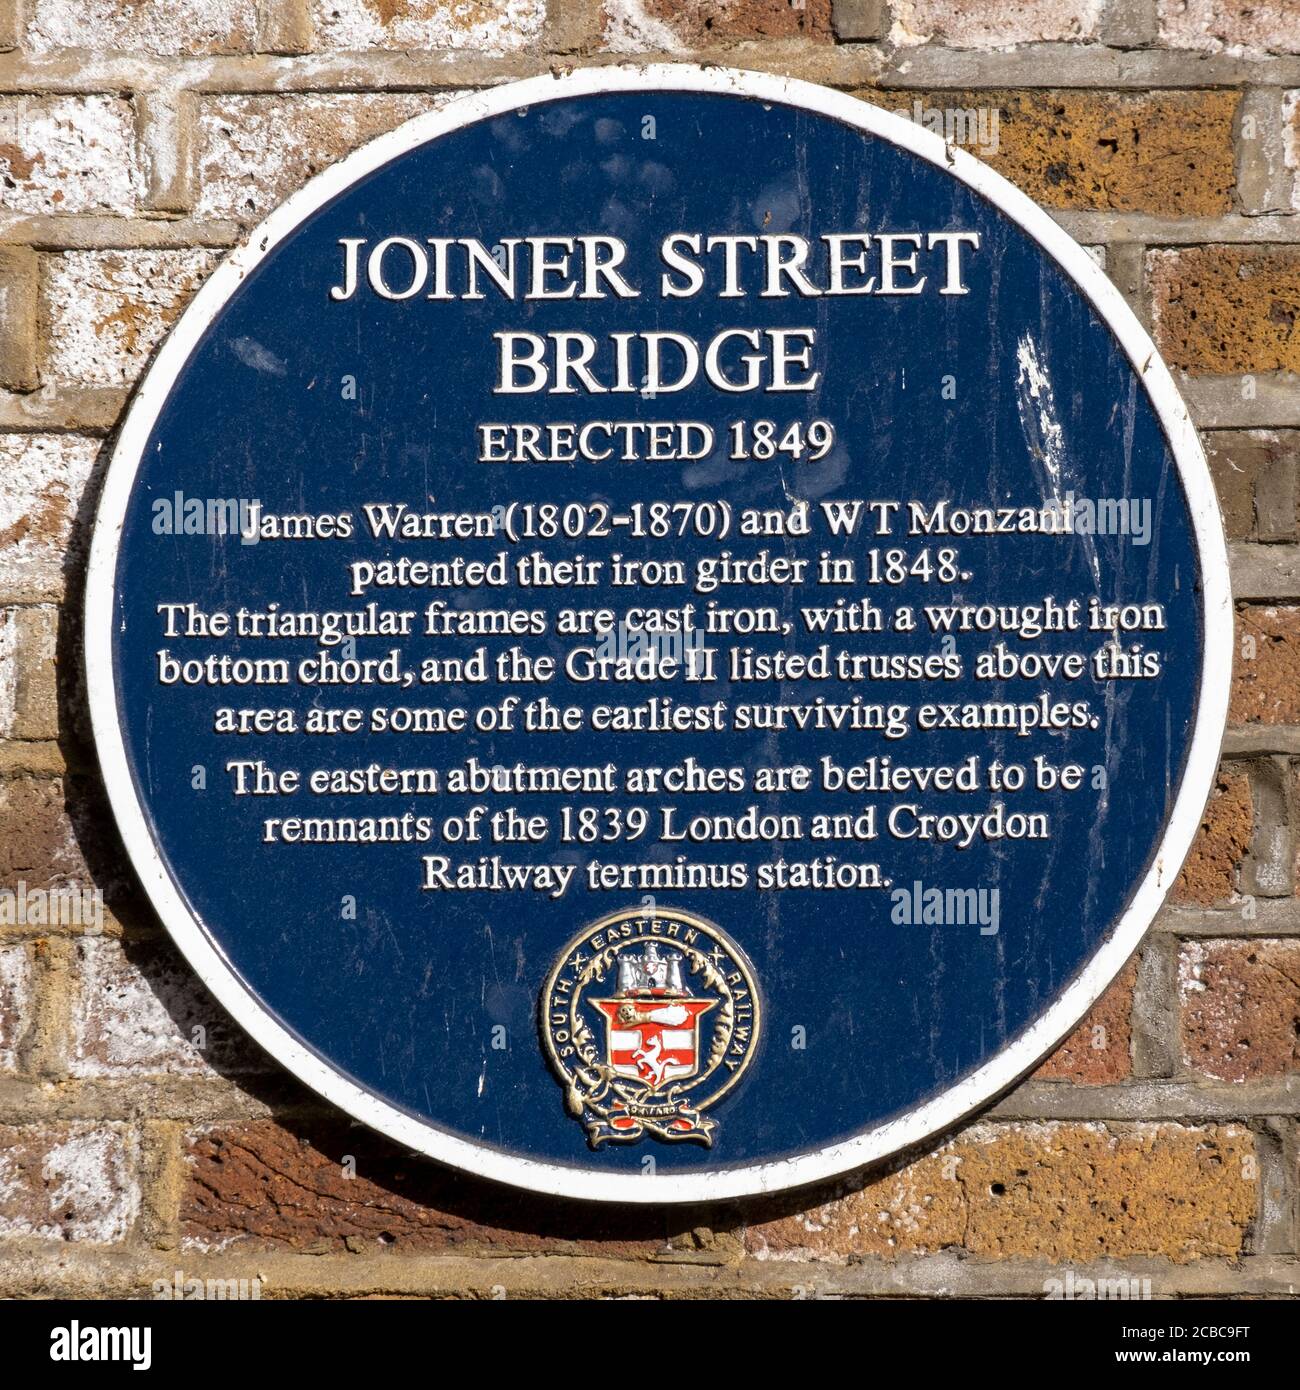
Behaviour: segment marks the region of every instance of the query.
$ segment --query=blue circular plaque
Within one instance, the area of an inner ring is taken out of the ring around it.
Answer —
[[[951,1125],[1029,1072],[1079,1020],[1137,945],[1187,852],[1215,773],[1230,661],[1230,594],[1218,511],[1192,423],[1148,337],[1092,258],[1002,177],[903,118],[805,83],[708,68],[590,70],[469,95],[378,140],[313,180],[226,258],[170,335],[136,396],[109,469],[94,538],[86,609],[92,719],[113,807],[133,863],[164,924],[224,1007],[287,1068],[358,1119],[444,1162],[535,1190],[624,1202],[698,1201],[791,1187],[864,1165]]]

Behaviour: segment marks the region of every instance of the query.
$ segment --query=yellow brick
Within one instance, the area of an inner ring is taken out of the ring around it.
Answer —
[[[1231,211],[1234,182],[1233,125],[1240,96],[1228,91],[1159,91],[1128,95],[1101,91],[1002,91],[862,93],[862,97],[937,130],[941,117],[944,136],[996,169],[1042,205],[1053,209],[1140,212],[1170,216],[1215,215]]]
[[[940,1150],[839,1199],[747,1230],[747,1248],[760,1257],[842,1259],[856,1255],[887,1257],[957,1247],[978,1258],[1089,1262],[1113,1258],[1166,1257],[1179,1263],[1202,1257],[1237,1255],[1258,1205],[1252,1136],[1235,1126],[1041,1124],[1011,1127],[978,1126]]]

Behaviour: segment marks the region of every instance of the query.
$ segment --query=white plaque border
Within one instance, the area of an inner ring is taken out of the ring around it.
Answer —
[[[1217,500],[1196,430],[1170,373],[1134,313],[1092,258],[1037,205],[991,168],[902,116],[805,81],[722,68],[669,64],[598,67],[530,79],[462,97],[375,140],[322,172],[273,212],[224,259],[174,326],[136,392],[109,465],[95,523],[87,578],[85,652],[92,726],[110,801],[129,856],[156,911],[194,970],[240,1025],[289,1071],[339,1108],[403,1145],[468,1172],[538,1192],[580,1199],[637,1204],[710,1201],[781,1191],[855,1170],[948,1129],[1023,1077],[1071,1031],[1122,968],[1158,911],[1193,841],[1216,774],[1229,697],[1233,620],[1227,556]],[[386,1102],[341,1073],[277,1022],[245,985],[204,932],[162,862],[132,780],[119,721],[111,638],[117,615],[113,581],[123,521],[142,452],[171,389],[204,333],[250,271],[311,214],[363,177],[421,144],[480,120],[563,98],[604,93],[657,91],[716,93],[803,108],[876,135],[929,161],[985,196],[1058,262],[1111,330],[1146,386],[1173,454],[1191,514],[1201,570],[1205,626],[1203,668],[1188,760],[1160,844],[1124,913],[1084,968],[1037,1021],[964,1080],[906,1114],[826,1148],[771,1162],[679,1175],[641,1175],[534,1160],[456,1136]]]

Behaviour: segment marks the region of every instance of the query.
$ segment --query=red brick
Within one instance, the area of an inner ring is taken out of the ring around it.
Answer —
[[[1292,0],[1159,0],[1159,30],[1162,41],[1175,47],[1214,51],[1232,49],[1241,51],[1291,53],[1300,52],[1300,7]]]
[[[45,257],[42,300],[46,326],[45,379],[58,383],[119,386],[133,384],[157,344],[219,258],[216,251],[199,249],[152,251],[71,251]]]
[[[76,1077],[114,1077],[157,1074],[204,1075],[266,1069],[269,1064],[203,988],[186,963],[169,948],[124,946],[117,940],[102,938],[79,942],[77,957],[77,992],[73,1007],[73,1048],[69,1071]]]
[[[129,103],[117,97],[95,96],[43,97],[11,96],[0,98],[0,187],[7,212],[42,213],[130,212],[136,207],[142,186],[135,156],[134,118]]]
[[[895,23],[890,38],[902,45],[939,41],[956,47],[995,49],[1036,42],[1067,42],[1088,39],[1095,35],[1100,6],[1095,0],[894,0],[891,8]]]
[[[0,883],[12,887],[22,880],[29,890],[71,884],[90,887],[91,877],[81,853],[70,816],[66,809],[62,781],[22,777],[0,783]]]
[[[63,1242],[119,1243],[127,1236],[139,1208],[140,1198],[136,1175],[137,1147],[133,1132],[124,1125],[86,1123],[51,1128],[0,1126],[0,1236],[35,1236]]]
[[[1078,1027],[1042,1065],[1031,1079],[1071,1081],[1080,1084],[1110,1084],[1124,1080],[1131,1074],[1131,1013],[1137,964],[1133,959],[1124,969]]]
[[[23,943],[0,944],[0,1072],[12,1072],[16,1069],[19,1047],[31,1020],[32,994],[32,975],[30,949]]]
[[[370,93],[220,96],[206,99],[201,107],[198,138],[201,191],[196,210],[202,215],[253,221],[267,213],[315,174],[355,148],[423,112],[436,109],[449,99],[446,95]]]
[[[26,0],[24,47],[39,54],[65,48],[99,51],[116,50],[164,55],[193,56],[251,51],[257,26],[256,0],[129,0]]]
[[[74,435],[42,434],[0,434],[0,599],[57,597],[62,594],[77,510],[101,446],[99,441]]]
[[[1222,1081],[1243,1082],[1300,1071],[1300,941],[1261,939],[1246,941],[1184,942],[1180,957],[1181,1034],[1183,1063],[1189,1068]]]
[[[541,1202],[409,1156],[367,1131],[323,1123],[290,1128],[266,1121],[195,1132],[188,1145],[190,1176],[182,1204],[183,1236],[190,1245],[207,1248],[231,1245],[313,1251],[461,1251],[580,1252],[643,1257],[672,1250],[728,1251],[727,1237],[701,1228],[699,1215],[677,1208],[620,1211],[573,1203]],[[354,1156],[356,1177],[345,1176],[346,1156]]]
[[[710,43],[800,38],[832,43],[831,0],[806,0],[802,6],[794,6],[787,0],[604,0],[604,40],[607,47],[621,51],[707,47]]]
[[[1252,606],[1240,610],[1237,616],[1237,645],[1229,721],[1240,724],[1287,724],[1300,722],[1300,607],[1288,606],[1274,607]]]
[[[1237,873],[1250,845],[1254,817],[1249,781],[1244,773],[1222,770],[1204,812],[1200,829],[1173,890],[1174,900],[1209,906],[1230,900],[1237,892]]]
[[[514,52],[540,41],[545,22],[545,0],[310,0],[318,48],[356,52],[370,49],[429,50],[473,50],[490,53]]]

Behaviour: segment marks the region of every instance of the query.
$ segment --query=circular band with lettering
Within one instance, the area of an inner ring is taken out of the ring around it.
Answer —
[[[1226,710],[1231,605],[1219,511],[1192,422],[1150,340],[1094,259],[1002,177],[899,114],[778,77],[679,66],[593,69],[456,99],[341,160],[281,206],[216,269],[169,335],[134,399],[107,473],[91,551],[85,635],[92,721],[115,818],[152,906],[217,1001],[284,1066],[357,1119],[443,1162],[537,1191],[624,1202],[702,1201],[793,1187],[860,1167],[947,1128],[1027,1074],[1075,1026],[1133,951],[1181,867],[1212,785]]]

